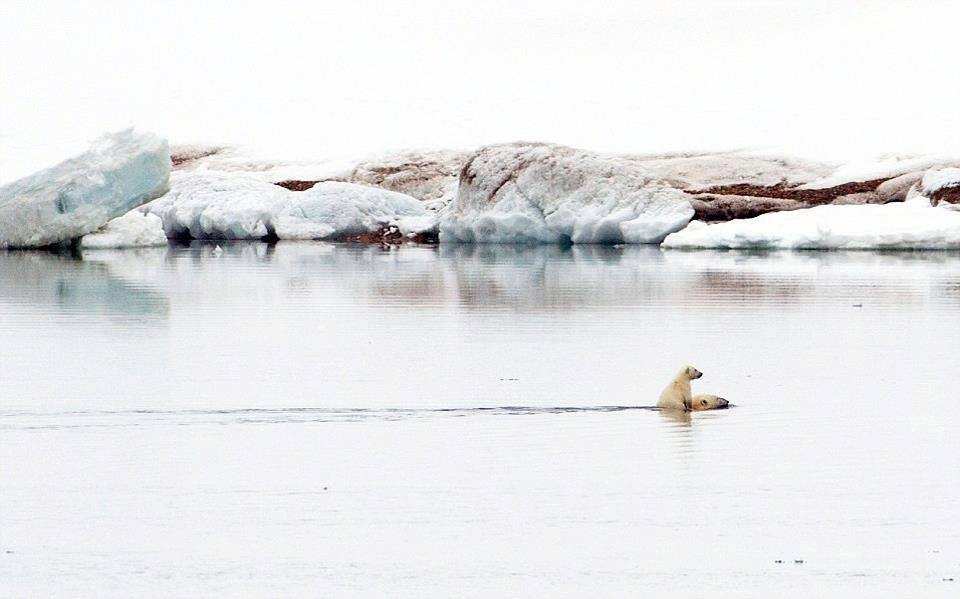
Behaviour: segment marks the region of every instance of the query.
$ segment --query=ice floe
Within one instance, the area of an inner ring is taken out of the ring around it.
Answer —
[[[933,207],[927,197],[919,195],[905,202],[880,205],[828,205],[794,211],[770,213],[748,219],[735,220],[709,225],[702,222],[693,222],[686,228],[667,237],[661,246],[671,248],[791,249],[960,249],[960,213],[938,207]]]
[[[305,191],[291,191],[245,173],[218,173],[188,172],[173,174],[170,193],[145,207],[148,211],[159,216],[168,237],[188,237],[196,239],[232,239],[245,240],[272,237],[280,239],[334,239],[371,232],[393,226],[405,234],[416,234],[436,228],[436,216],[413,197],[377,188],[341,182],[322,182]]]
[[[167,189],[170,166],[170,155],[166,141],[150,133],[140,133],[130,129],[106,135],[96,141],[88,151],[51,167],[0,187],[0,247],[26,248],[47,246],[68,241],[98,230],[111,220],[164,193]]]

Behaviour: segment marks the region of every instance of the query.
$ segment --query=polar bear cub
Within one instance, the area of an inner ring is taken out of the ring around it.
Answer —
[[[695,411],[724,408],[730,404],[726,399],[713,395],[704,394],[692,395],[690,381],[701,377],[703,373],[691,366],[687,366],[680,371],[661,393],[657,406],[658,408],[691,411]]]

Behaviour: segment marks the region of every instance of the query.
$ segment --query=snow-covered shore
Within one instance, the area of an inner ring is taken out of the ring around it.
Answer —
[[[659,244],[672,248],[796,248],[960,249],[960,187],[960,158],[910,157],[839,165],[742,152],[625,155],[603,154],[543,142],[489,145],[474,151],[410,151],[393,153],[349,163],[270,160],[224,146],[177,146],[168,154],[166,142],[155,136],[125,131],[103,137],[89,152],[0,188],[0,247],[39,247],[73,241],[85,236],[80,247],[138,247],[161,244],[165,238],[260,240],[291,239],[375,241],[436,240],[452,243]]]

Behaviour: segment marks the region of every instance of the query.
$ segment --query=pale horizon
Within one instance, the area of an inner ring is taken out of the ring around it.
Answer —
[[[553,142],[600,151],[644,152],[752,149],[826,160],[844,160],[889,154],[959,154],[960,44],[953,31],[960,18],[960,6],[947,3],[759,2],[626,3],[471,3],[453,6],[429,0],[402,7],[281,2],[265,6],[234,6],[230,3],[95,3],[96,8],[59,2],[41,6],[17,2],[0,9],[0,48],[3,52],[0,181],[21,175],[78,151],[99,134],[132,126],[164,135],[171,143],[235,144],[261,154],[307,159],[356,157],[406,148],[471,148],[486,144],[522,140]]]

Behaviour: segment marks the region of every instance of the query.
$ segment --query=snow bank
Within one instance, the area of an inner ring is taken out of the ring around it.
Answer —
[[[349,182],[378,187],[412,196],[427,203],[428,208],[439,209],[451,202],[457,191],[459,172],[469,156],[467,152],[444,150],[435,151],[407,151],[376,156],[360,162],[343,180]]]
[[[448,204],[456,193],[459,171],[470,153],[456,150],[408,150],[375,155],[361,160],[294,161],[263,157],[245,149],[221,146],[180,145],[173,148],[174,169],[183,172],[232,174],[245,173],[263,182],[276,183],[291,181],[313,182],[320,181],[338,181],[376,187],[409,195],[427,203],[428,208],[439,209]]]
[[[284,157],[269,156],[262,152],[251,148],[217,145],[181,145],[174,146],[171,150],[175,170],[187,173],[232,174],[247,174],[254,178],[264,182],[273,183],[288,180],[315,181],[341,177],[350,172],[356,164],[357,160],[338,159],[322,160],[300,160]]]
[[[88,151],[42,171],[0,187],[0,247],[41,247],[71,240],[95,231],[111,220],[164,193],[167,189],[170,166],[170,156],[166,141],[152,134],[135,132],[129,129],[107,135],[97,140]]]
[[[121,217],[111,220],[102,228],[96,232],[84,236],[81,241],[81,248],[86,249],[109,249],[163,246],[167,244],[167,238],[164,231],[161,219],[156,215],[134,210]]]
[[[283,207],[286,198],[291,192],[245,173],[187,173],[175,172],[171,177],[170,192],[147,206],[147,210],[161,218],[166,235],[171,238],[189,237],[196,239],[260,239],[272,234],[272,219],[274,214]]]
[[[823,189],[837,186],[852,182],[894,178],[943,165],[956,164],[960,161],[957,157],[939,156],[890,156],[874,159],[853,161],[841,165],[826,176],[812,180],[801,187],[805,189]]]
[[[624,156],[620,158],[641,166],[654,176],[663,179],[671,185],[689,191],[704,190],[712,187],[747,183],[756,186],[773,186],[779,184],[796,186],[826,175],[834,170],[833,165],[777,155],[753,154],[737,151],[725,152],[641,156]]]
[[[288,192],[283,208],[274,213],[272,220],[276,235],[281,239],[335,239],[379,230],[389,226],[396,226],[407,233],[417,233],[435,226],[435,217],[428,214],[421,202],[410,196],[377,188],[338,182],[322,182],[303,192]]]
[[[921,195],[905,202],[880,205],[829,205],[800,210],[765,214],[751,219],[736,220],[710,225],[699,222],[692,223],[687,228],[668,236],[661,246],[669,248],[791,249],[960,249],[960,213],[931,206],[930,201]]]
[[[174,173],[169,194],[148,205],[146,209],[162,219],[164,229],[168,237],[189,237],[197,239],[230,239],[247,240],[274,237],[281,239],[336,239],[380,230],[394,225],[405,234],[415,234],[436,228],[436,216],[426,210],[422,203],[410,196],[377,188],[339,182],[322,182],[305,191],[296,192],[268,183],[246,173]]]
[[[694,214],[685,194],[664,182],[636,161],[616,156],[597,154],[556,145],[516,143],[483,148],[469,159],[461,172],[458,195],[440,223],[441,241],[455,242],[532,243],[656,243],[669,233],[683,227]]]
[[[935,170],[937,169],[932,169],[924,173],[921,183],[921,193],[926,196],[931,198],[935,196],[940,192],[947,189],[960,188],[960,168],[952,167]]]

